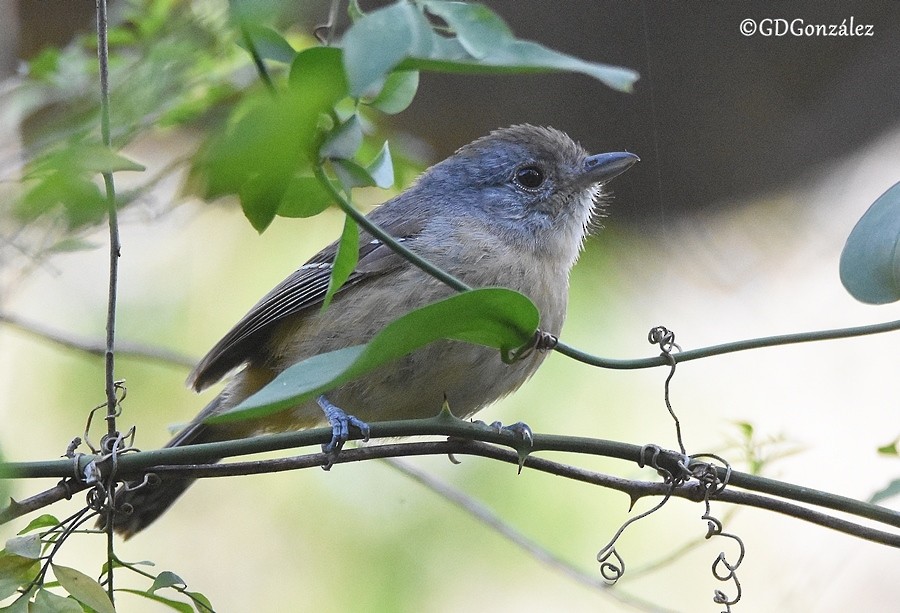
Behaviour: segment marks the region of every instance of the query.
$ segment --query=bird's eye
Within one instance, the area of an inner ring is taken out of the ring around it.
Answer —
[[[545,176],[542,169],[534,165],[530,165],[519,168],[515,173],[514,178],[515,183],[524,189],[531,190],[539,188],[545,180]]]

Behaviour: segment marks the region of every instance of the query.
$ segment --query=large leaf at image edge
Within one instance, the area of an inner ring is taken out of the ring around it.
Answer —
[[[841,282],[854,298],[868,304],[884,304],[900,300],[900,183],[896,183],[878,198],[860,219],[849,235],[842,253],[839,266]]]
[[[299,404],[439,339],[460,340],[508,351],[524,345],[531,339],[539,323],[539,312],[532,302],[522,294],[506,288],[485,288],[464,292],[413,311],[389,324],[368,343],[314,356],[288,368],[261,390],[226,413],[206,420],[213,423],[261,417]]]

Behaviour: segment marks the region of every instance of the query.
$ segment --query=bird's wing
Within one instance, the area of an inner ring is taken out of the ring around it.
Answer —
[[[288,317],[320,305],[326,294],[338,243],[333,243],[314,256],[261,299],[202,359],[188,377],[187,383],[191,388],[200,391],[213,384],[235,368],[257,356],[265,347],[269,335],[278,324]],[[360,232],[359,262],[340,291],[371,277],[384,274],[400,265],[403,259],[366,232]],[[389,234],[402,241],[414,239],[424,228],[421,222],[401,221],[381,225]]]

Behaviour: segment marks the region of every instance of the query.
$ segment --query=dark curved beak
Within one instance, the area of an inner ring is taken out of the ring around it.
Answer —
[[[612,152],[593,155],[587,158],[584,163],[584,171],[582,175],[584,183],[589,184],[594,184],[605,183],[609,181],[628,170],[631,166],[641,160],[637,155],[627,152]]]

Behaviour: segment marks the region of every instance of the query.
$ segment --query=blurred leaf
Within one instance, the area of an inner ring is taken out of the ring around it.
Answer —
[[[387,140],[382,147],[378,154],[366,169],[375,186],[385,189],[390,188],[394,183],[394,178],[393,165]]]
[[[104,588],[94,579],[76,569],[55,564],[51,564],[54,575],[62,587],[78,601],[92,608],[98,613],[115,613],[115,610]]]
[[[337,159],[332,161],[332,168],[339,181],[346,192],[355,187],[366,187],[375,186],[375,181],[366,168],[351,160]]]
[[[323,159],[352,159],[361,145],[363,140],[362,126],[358,114],[354,113],[344,122],[331,131],[320,149],[319,156]]]
[[[16,592],[19,586],[24,585],[31,581],[36,575],[39,569],[39,562],[34,559],[12,554],[4,550],[0,552],[0,600],[7,598]]]
[[[877,504],[884,500],[897,496],[900,492],[900,479],[897,479],[890,482],[886,487],[872,495],[869,500],[870,503]]]
[[[319,182],[315,177],[307,176],[298,176],[291,179],[277,210],[278,216],[297,218],[311,217],[320,213],[329,207],[333,201],[331,195]]]
[[[52,527],[59,525],[59,521],[55,516],[48,514],[44,514],[34,519],[24,528],[17,533],[20,535],[25,534],[34,530]]]
[[[93,243],[84,239],[75,237],[69,237],[61,240],[56,243],[51,247],[51,251],[58,253],[84,251],[89,250],[93,250],[101,246],[97,243]]]
[[[884,304],[900,300],[900,182],[890,188],[875,201],[857,223],[849,235],[840,258],[840,279],[846,290],[859,301],[870,304]]]
[[[359,230],[355,221],[348,214],[345,218],[343,230],[338,245],[327,290],[321,307],[323,311],[327,309],[335,293],[344,285],[357,264],[359,251]]]
[[[894,441],[886,445],[879,447],[877,450],[878,453],[884,455],[891,455],[895,456],[900,455],[900,451],[898,451],[898,443],[900,443],[900,439],[895,439]]]
[[[25,536],[19,536],[11,538],[6,541],[4,550],[8,553],[32,559],[36,559],[40,558],[41,552],[41,539],[39,534],[33,534]]]
[[[41,589],[37,591],[33,605],[28,609],[29,613],[84,613],[84,609],[79,602],[73,599],[60,596],[45,589]]]
[[[389,74],[383,86],[377,96],[367,104],[387,114],[396,114],[406,109],[414,99],[419,83],[419,72],[414,70],[395,70]]]
[[[508,351],[523,345],[531,339],[539,323],[539,311],[528,298],[517,292],[503,288],[485,288],[463,292],[413,311],[390,323],[368,343],[314,356],[290,367],[280,374],[267,386],[226,413],[210,418],[207,422],[214,423],[260,417],[294,406],[369,372],[382,365],[405,355],[436,340],[444,338],[466,341]]]
[[[298,54],[292,65],[289,90],[275,95],[265,92],[249,98],[236,108],[225,131],[209,143],[199,171],[206,179],[206,197],[214,197],[232,193],[238,193],[245,215],[260,233],[271,223],[278,211],[289,187],[297,174],[311,173],[322,138],[319,128],[319,118],[324,113],[328,113],[341,98],[346,97],[346,82],[340,62],[340,49],[312,48]]]
[[[195,603],[195,607],[198,613],[208,613],[215,610],[210,601],[203,593],[194,591],[184,591],[185,594],[202,604],[204,606],[196,605]]]
[[[175,586],[179,586],[183,587],[187,584],[178,575],[170,571],[161,571],[156,577],[151,587],[146,591],[152,593],[159,589]]]
[[[42,80],[47,79],[53,75],[58,69],[61,54],[59,49],[53,48],[45,48],[28,62],[28,75],[33,78]]]
[[[340,49],[332,47],[312,47],[299,52],[292,64],[289,77],[292,88],[313,99],[312,104],[318,108],[327,110],[334,106],[338,101],[349,95],[348,84],[342,61],[342,53]]]
[[[291,45],[277,32],[271,28],[254,23],[246,23],[243,28],[250,37],[257,52],[261,58],[290,64],[295,58],[297,53]],[[244,39],[240,39],[236,42],[240,47],[249,52]]]
[[[144,591],[135,589],[121,588],[116,592],[124,592],[140,596],[145,598],[165,605],[169,608],[184,613],[192,613],[193,609],[190,605],[184,602],[178,601],[161,596],[150,591]],[[211,609],[203,612],[208,613]]]
[[[106,217],[107,209],[106,199],[96,184],[82,175],[72,172],[60,171],[25,182],[30,185],[15,207],[15,214],[22,221],[29,222],[49,214],[60,214],[64,217],[69,228],[74,229],[97,223]]]
[[[405,0],[401,0],[393,5],[367,13],[355,21],[342,37],[343,59],[351,96],[358,98],[365,96],[371,89],[379,88],[389,72],[408,56],[427,55],[431,50],[433,34],[430,24],[416,7]]]

